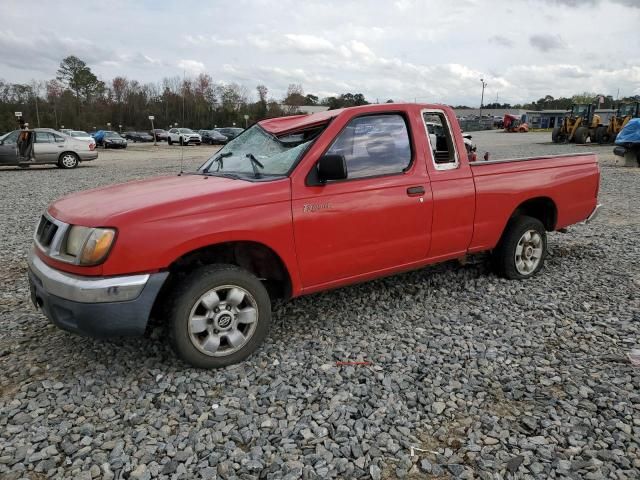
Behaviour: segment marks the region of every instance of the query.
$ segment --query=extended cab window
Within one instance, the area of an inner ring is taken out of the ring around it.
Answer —
[[[407,169],[411,162],[411,149],[408,131],[404,118],[397,114],[384,114],[361,117],[352,120],[336,139],[326,153],[328,155],[344,155],[346,163],[348,179],[352,179],[396,173],[401,173]]]
[[[443,112],[423,112],[426,132],[429,138],[429,142],[433,153],[433,157],[436,169],[443,170],[457,168],[458,164],[458,159],[452,135],[446,117]]]

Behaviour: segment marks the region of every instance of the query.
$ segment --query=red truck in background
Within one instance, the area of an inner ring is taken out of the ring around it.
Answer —
[[[463,138],[452,109],[441,105],[383,104],[260,121],[225,146],[195,172],[154,178],[76,193],[54,202],[40,219],[28,265],[33,302],[62,329],[94,336],[137,335],[144,333],[150,316],[166,319],[176,353],[192,365],[203,368],[221,367],[243,360],[264,340],[269,328],[272,299],[295,297],[488,251],[497,272],[510,279],[528,279],[542,268],[547,248],[547,233],[592,218],[598,209],[599,169],[595,155],[587,153],[509,160],[469,162]],[[435,142],[428,135],[426,124],[440,124]]]

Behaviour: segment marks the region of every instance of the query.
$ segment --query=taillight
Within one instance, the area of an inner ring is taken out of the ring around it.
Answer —
[[[94,150],[96,146],[95,143],[90,143],[89,146],[89,150],[92,151]]]

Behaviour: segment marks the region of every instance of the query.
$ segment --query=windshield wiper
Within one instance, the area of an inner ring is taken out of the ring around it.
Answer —
[[[212,167],[214,163],[218,163],[218,167],[216,171],[219,171],[221,167],[222,169],[223,167],[223,158],[229,157],[234,153],[230,151],[229,152],[225,152],[218,155],[210,164],[210,165],[203,169],[203,173],[209,173],[210,168]]]
[[[258,167],[262,169],[264,169],[264,165],[251,153],[249,153],[245,156],[250,159],[255,179],[256,178],[261,178],[261,175],[257,168]]]

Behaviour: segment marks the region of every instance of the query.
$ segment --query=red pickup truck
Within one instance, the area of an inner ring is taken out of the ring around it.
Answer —
[[[489,253],[498,273],[510,279],[528,279],[542,268],[547,248],[547,233],[592,218],[598,209],[599,169],[595,155],[587,153],[523,159],[469,162],[464,141],[452,109],[441,105],[387,104],[358,107],[261,121],[234,139],[194,172],[149,179],[72,194],[53,203],[39,221],[28,267],[33,302],[60,328],[94,336],[133,335],[144,333],[150,316],[166,319],[176,353],[192,365],[205,368],[218,367],[241,361],[258,347],[268,333],[272,299],[294,297],[484,252]],[[437,134],[429,136],[426,125],[438,125]]]

